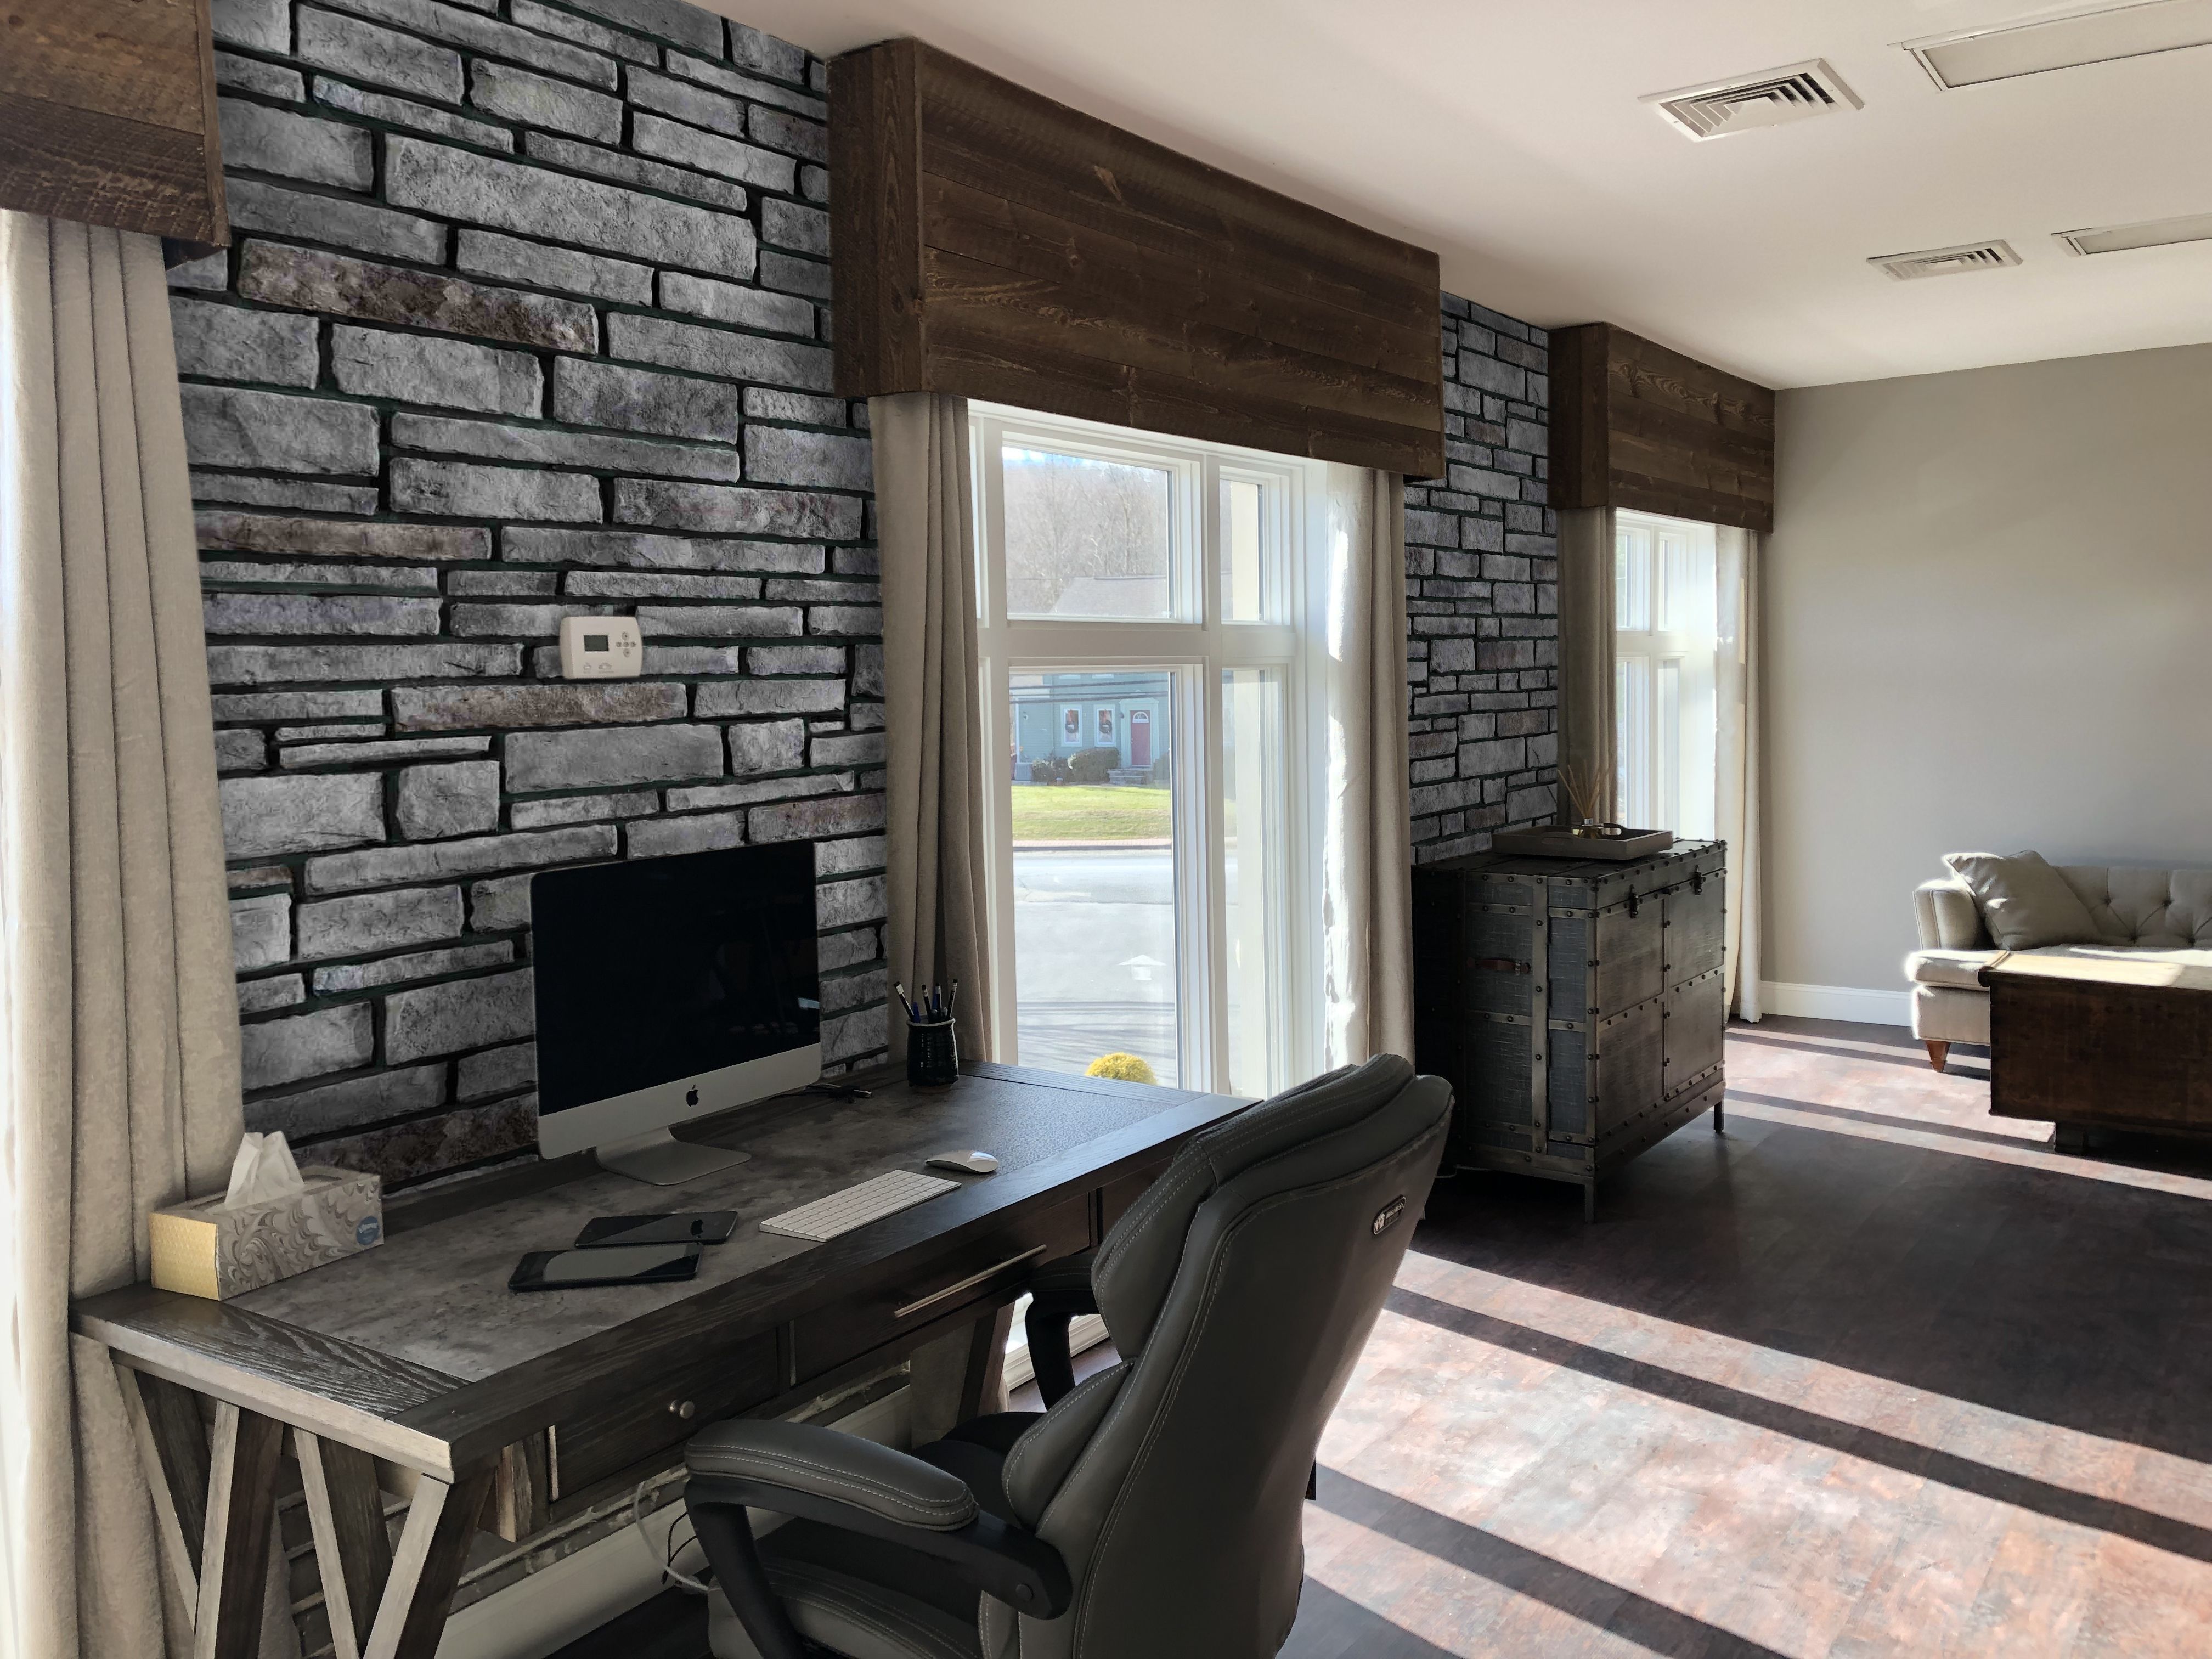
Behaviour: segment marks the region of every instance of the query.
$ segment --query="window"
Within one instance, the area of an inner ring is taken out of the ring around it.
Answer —
[[[1182,1086],[1264,1094],[1317,1068],[1320,1009],[1316,975],[1294,971],[1311,950],[1318,909],[1317,801],[1302,738],[1322,677],[1313,666],[1308,514],[1322,493],[1316,464],[977,404],[973,406],[987,754],[1001,757],[988,800],[994,856],[989,897],[1000,1030],[1018,1063],[1077,1072],[1110,1054],[1128,1074]]]
[[[1616,700],[1619,813],[1631,828],[1670,830],[1685,837],[1710,838],[1715,832],[1717,582],[1715,531],[1711,526],[1623,511],[1616,518]]]

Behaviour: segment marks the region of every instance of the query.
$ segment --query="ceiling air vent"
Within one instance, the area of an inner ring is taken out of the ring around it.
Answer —
[[[2021,262],[2019,254],[2003,240],[1876,257],[1867,261],[1897,280],[1911,280],[2016,265]]]
[[[1715,139],[1753,128],[1774,126],[1814,117],[1862,108],[1863,104],[1824,60],[1817,59],[1744,76],[1649,95],[1641,100],[1696,141]]]
[[[1948,90],[2009,78],[2212,44],[2212,0],[2136,0],[2136,3],[2105,4],[1899,44],[1918,61],[1939,88]]]
[[[2055,233],[2057,238],[2075,254],[2091,255],[2212,240],[2212,215],[2197,215],[2126,225]]]

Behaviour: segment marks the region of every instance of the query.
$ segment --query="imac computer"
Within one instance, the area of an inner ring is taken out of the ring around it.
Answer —
[[[592,1149],[604,1167],[655,1185],[672,1186],[746,1160],[748,1154],[676,1139],[669,1127],[814,1083],[821,1073],[813,847],[809,842],[790,842],[538,872],[531,880],[541,1150],[546,1157]]]

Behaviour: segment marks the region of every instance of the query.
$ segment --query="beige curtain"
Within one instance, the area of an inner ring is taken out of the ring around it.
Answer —
[[[1618,817],[1614,580],[1614,514],[1611,508],[1577,508],[1559,512],[1560,717],[1559,822],[1572,824],[1578,818],[1569,798],[1575,789],[1583,790],[1595,802],[1590,815],[1607,821]]]
[[[987,945],[984,787],[973,506],[967,407],[963,399],[933,393],[904,393],[872,398],[870,404],[882,570],[887,775],[888,959],[892,980],[908,986],[958,981],[958,1033],[963,1058],[988,1060],[997,1053]],[[893,1008],[890,1020],[892,1055],[905,1054],[904,1021]]]
[[[239,1042],[197,567],[173,348],[159,246],[152,238],[0,211],[0,1292],[10,1299],[0,1367],[0,1456],[5,1462],[4,1557],[15,1653],[28,1656],[152,1656],[166,1645],[150,1505],[116,1380],[101,1349],[68,1334],[68,1298],[130,1283],[147,1272],[149,1208],[221,1184],[241,1134]]]
[[[1717,726],[1716,833],[1728,844],[1726,884],[1727,923],[1725,982],[1729,1014],[1749,1022],[1760,1020],[1759,814],[1760,775],[1759,685],[1758,657],[1760,537],[1753,532],[1723,527],[1717,533],[1718,645],[1716,680]]]
[[[1413,1055],[1410,798],[1403,480],[1395,474],[1332,465],[1327,579],[1327,812],[1323,850],[1324,1066],[1356,1063],[1382,1053]]]

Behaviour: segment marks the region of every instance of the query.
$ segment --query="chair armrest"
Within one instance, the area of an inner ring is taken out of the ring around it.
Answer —
[[[775,1420],[731,1419],[708,1426],[687,1444],[685,1457],[690,1475],[726,1478],[858,1509],[893,1524],[936,1530],[956,1530],[974,1520],[979,1506],[966,1484],[952,1474],[880,1443],[821,1426]]]
[[[1978,907],[1969,888],[1954,878],[1942,878],[1923,884],[1914,893],[1915,914],[1920,946],[1923,949],[1967,950],[1989,947]]]
[[[823,1426],[734,1419],[703,1431],[688,1447],[685,1501],[720,1577],[730,1577],[715,1548],[716,1539],[747,1531],[743,1524],[709,1527],[708,1514],[755,1508],[807,1519],[893,1542],[946,1563],[957,1578],[1032,1617],[1051,1619],[1065,1611],[1072,1597],[1071,1578],[1059,1553],[1029,1532],[980,1510],[969,1488],[955,1475],[905,1454]]]

